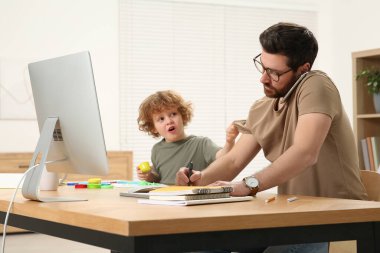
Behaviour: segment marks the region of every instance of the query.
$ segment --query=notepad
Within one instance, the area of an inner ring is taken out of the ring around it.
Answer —
[[[230,197],[230,193],[215,193],[211,194],[201,194],[181,195],[149,195],[149,199],[158,200],[192,200],[207,199],[224,198],[228,198]]]
[[[150,197],[154,195],[159,196],[168,196],[187,195],[203,194],[222,193],[229,193],[233,191],[233,188],[230,186],[167,186],[169,187],[164,187],[153,190],[149,192]]]
[[[149,192],[153,190],[158,189],[162,187],[168,187],[165,185],[157,185],[155,186],[142,186],[130,188],[125,191],[120,192],[120,196],[127,197],[148,198],[149,198]]]
[[[199,205],[208,204],[225,203],[234,202],[249,201],[253,199],[253,197],[251,196],[245,196],[243,197],[234,197],[222,198],[210,199],[190,200],[184,200],[172,201],[162,200],[144,199],[140,199],[139,198],[138,203],[144,204],[159,205],[180,206],[186,206]]]

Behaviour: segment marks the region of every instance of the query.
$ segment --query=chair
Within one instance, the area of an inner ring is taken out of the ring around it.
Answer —
[[[368,199],[372,201],[380,201],[380,174],[374,171],[362,170],[361,169],[360,174],[361,178],[368,195]],[[338,242],[330,242],[330,244],[329,253],[356,253],[356,241],[342,241]]]
[[[361,178],[367,192],[369,199],[369,200],[376,201],[380,201],[380,174],[376,172],[372,171],[365,170],[361,170]]]

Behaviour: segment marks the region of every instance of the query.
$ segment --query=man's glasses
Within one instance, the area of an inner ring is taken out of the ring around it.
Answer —
[[[291,69],[290,69],[284,72],[280,73],[277,71],[273,70],[269,68],[264,67],[260,61],[257,59],[262,55],[260,54],[253,58],[253,59],[255,66],[260,73],[263,74],[264,72],[264,70],[271,79],[272,80],[277,82],[278,81],[279,81],[280,76],[289,72],[293,70]]]

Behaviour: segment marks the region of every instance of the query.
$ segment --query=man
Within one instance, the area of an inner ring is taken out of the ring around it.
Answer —
[[[213,163],[201,173],[194,170],[190,180],[193,185],[205,185],[213,183],[217,185],[230,185],[234,187],[233,196],[254,195],[258,192],[277,186],[279,194],[292,194],[357,199],[367,199],[367,194],[360,180],[357,151],[353,134],[350,124],[341,102],[339,92],[330,78],[324,73],[320,71],[310,71],[318,51],[318,44],[313,34],[306,28],[295,24],[285,23],[278,23],[265,30],[260,36],[262,52],[254,58],[254,64],[262,76],[260,80],[263,85],[265,97],[255,102],[251,108],[246,122],[244,126],[246,130],[230,152],[226,155]],[[227,182],[236,177],[262,148],[266,158],[271,162],[269,166],[239,182]],[[297,246],[290,252],[327,252],[327,243],[314,244],[315,251],[309,249],[313,244]],[[180,185],[186,185],[189,181],[186,168],[181,168],[176,177],[176,183]],[[272,251],[274,247],[270,247],[267,252],[288,252],[278,248]]]

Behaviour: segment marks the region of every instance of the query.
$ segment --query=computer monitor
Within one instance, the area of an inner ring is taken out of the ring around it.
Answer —
[[[40,137],[29,167],[35,166],[38,158],[40,164],[26,174],[22,189],[23,196],[28,199],[47,202],[52,201],[67,201],[84,200],[62,196],[51,198],[40,196],[39,188],[42,172],[46,165],[47,171],[56,172],[95,175],[105,175],[109,172],[105,145],[97,97],[91,61],[89,52],[78,53],[28,64],[30,78],[37,118],[40,131]]]

